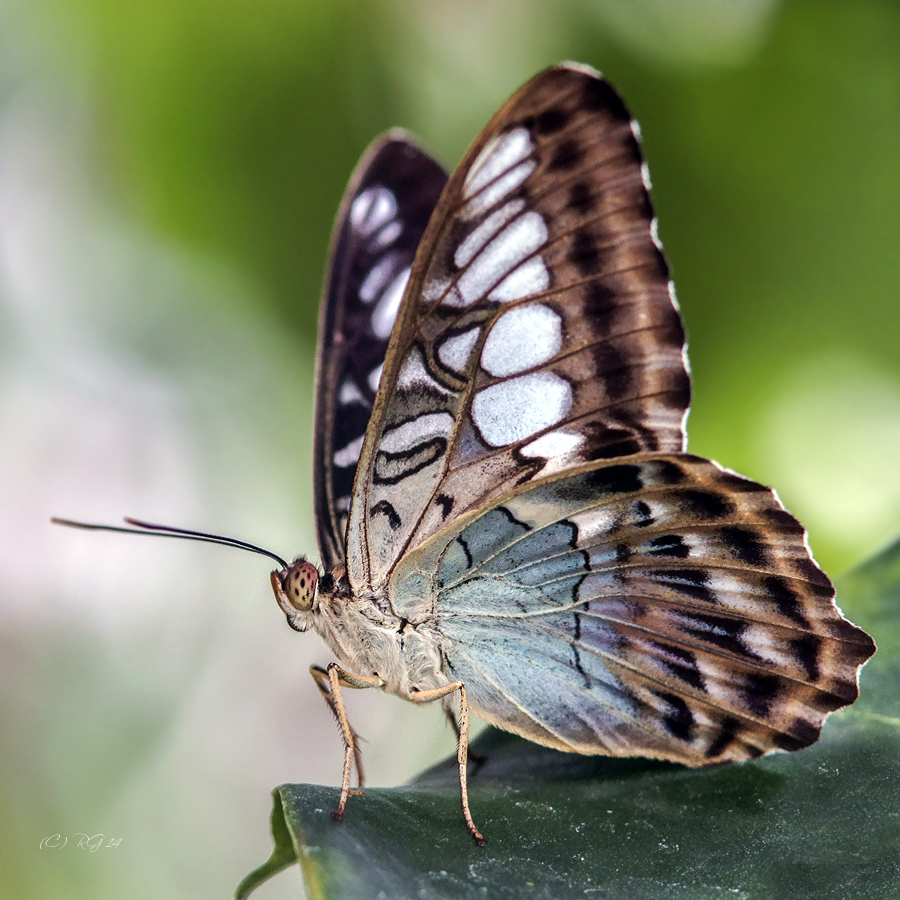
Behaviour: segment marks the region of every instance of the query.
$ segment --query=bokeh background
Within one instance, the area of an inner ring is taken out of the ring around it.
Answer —
[[[783,500],[807,525],[815,554],[836,575],[900,533],[900,6],[893,0],[454,0],[253,0],[0,0],[0,896],[14,898],[192,898],[230,895],[240,878],[268,855],[269,790],[283,781],[339,782],[341,739],[305,670],[329,659],[317,637],[290,632],[270,595],[266,560],[222,548],[51,528],[51,514],[114,523],[124,514],[243,537],[286,555],[315,551],[310,484],[312,373],[320,282],[333,215],[355,160],[378,132],[402,124],[451,167],[500,103],[535,71],[564,58],[590,62],[613,80],[642,124],[660,225],[688,328],[695,387],[690,449],[777,487]],[[347,698],[374,784],[397,784],[453,749],[440,713],[367,692]],[[260,900],[301,895],[296,869],[261,888]],[[73,846],[78,832],[122,841],[90,854]],[[58,833],[70,839],[63,849],[39,849],[41,839]]]

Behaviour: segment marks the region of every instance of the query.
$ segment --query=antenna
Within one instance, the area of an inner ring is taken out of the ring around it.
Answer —
[[[150,523],[128,517],[123,518],[126,523],[135,527],[124,527],[80,522],[63,518],[53,517],[50,522],[60,525],[87,530],[95,530],[149,536],[176,538],[218,544],[242,549],[269,557],[274,560],[284,569],[290,568],[288,563],[273,552],[244,541],[219,535]]]

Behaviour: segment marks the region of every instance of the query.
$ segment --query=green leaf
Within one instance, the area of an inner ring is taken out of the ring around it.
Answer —
[[[244,878],[236,890],[236,900],[243,900],[262,883],[298,860],[298,846],[293,842],[291,832],[285,819],[281,797],[282,787],[273,791],[274,802],[271,817],[271,825],[275,846],[268,860]]]
[[[702,900],[706,898],[894,898],[900,881],[900,805],[897,788],[900,778],[900,542],[844,580],[838,595],[882,648],[863,672],[861,700],[830,718],[819,742],[804,751],[716,769],[697,770],[646,760],[619,760],[558,753],[491,728],[471,746],[487,760],[477,771],[470,767],[470,801],[475,821],[490,843],[477,848],[462,824],[454,758],[424,773],[407,787],[367,790],[365,797],[351,797],[343,823],[332,820],[339,790],[313,785],[286,785],[276,790],[272,822],[277,846],[271,859],[243,882],[237,896],[244,897],[261,881],[297,858],[312,900],[511,898],[595,898],[605,900]]]

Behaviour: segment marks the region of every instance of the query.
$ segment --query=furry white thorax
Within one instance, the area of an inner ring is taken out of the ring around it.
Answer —
[[[311,626],[318,632],[344,668],[357,675],[377,675],[384,683],[384,690],[407,699],[413,691],[423,691],[446,685],[450,680],[441,668],[440,637],[430,622],[413,623],[393,613],[374,596],[353,598],[345,595],[327,594],[320,590],[317,609],[311,614]]]

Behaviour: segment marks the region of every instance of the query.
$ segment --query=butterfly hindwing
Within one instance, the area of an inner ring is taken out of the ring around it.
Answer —
[[[390,132],[371,146],[361,160],[347,189],[334,229],[323,316],[320,325],[317,383],[314,479],[320,550],[325,567],[330,570],[343,563],[346,523],[358,460],[378,385],[388,341],[416,251],[447,177],[442,168],[400,131]]]
[[[635,125],[614,89],[594,74],[576,67],[556,67],[537,76],[508,101],[474,143],[445,189],[417,256],[385,364],[384,375],[364,447],[348,533],[348,574],[355,589],[379,588],[400,556],[460,515],[511,488],[589,461],[645,451],[681,451],[690,390],[684,354],[684,333],[670,287],[668,267],[660,249]]]
[[[516,490],[484,510],[465,516],[404,557],[391,582],[390,600],[398,613],[416,621],[424,598],[428,598],[450,678],[466,682],[470,703],[488,720],[546,745],[579,752],[658,757],[695,765],[752,758],[774,749],[795,750],[817,740],[825,715],[857,698],[857,668],[875,651],[871,638],[841,617],[830,581],[811,559],[803,529],[769,489],[695,456],[640,455],[586,466]]]

